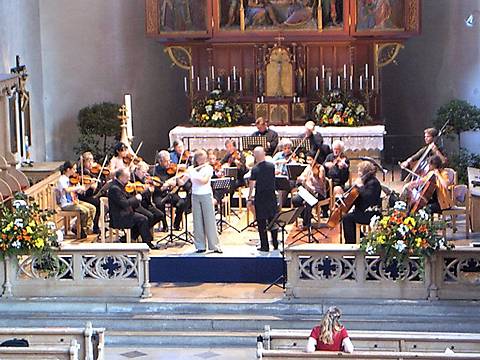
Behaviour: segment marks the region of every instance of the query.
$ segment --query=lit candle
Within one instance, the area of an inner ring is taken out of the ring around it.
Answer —
[[[363,77],[361,74],[360,79],[360,90],[363,90]]]
[[[209,91],[209,80],[207,75],[206,80],[206,91]]]
[[[124,97],[124,101],[126,109],[127,123],[127,134],[129,139],[133,139],[133,127],[132,106],[132,99],[131,94],[125,94]]]
[[[243,77],[239,76],[239,90],[241,93],[243,89],[242,82],[242,78]]]
[[[236,68],[237,67],[233,66],[233,79],[235,82],[236,78]]]
[[[229,77],[228,75],[227,84],[227,90],[230,91],[231,89],[230,75]]]
[[[197,91],[200,91],[200,79],[197,75]]]
[[[322,65],[322,79],[325,79],[325,67],[326,66]]]
[[[217,88],[220,89],[221,85],[221,78],[219,77],[217,77]]]
[[[332,86],[331,82],[332,78],[331,80],[331,76],[329,76],[328,79],[328,88],[329,92],[331,89],[331,84]]]
[[[264,103],[264,97],[262,94],[261,98],[261,102]]]
[[[195,67],[191,66],[191,79],[194,80],[194,68]]]
[[[337,77],[337,88],[340,89],[341,87],[341,78],[339,74]]]
[[[346,68],[347,70],[346,64],[344,64],[343,71],[343,76],[345,80],[347,77],[347,72]]]
[[[186,94],[188,91],[187,81],[187,77],[184,77],[184,90]]]
[[[371,89],[374,90],[375,89],[374,80],[374,75],[372,75],[371,78]]]
[[[320,77],[316,76],[316,88],[315,88],[317,92],[319,89],[319,78]]]
[[[214,79],[215,78],[214,73],[214,66],[211,66],[211,78]]]
[[[260,97],[257,97],[257,103],[260,103]]]
[[[368,64],[369,63],[365,64],[365,78],[368,79]]]
[[[354,75],[354,65],[352,65],[354,64],[350,65],[350,74],[353,75]]]
[[[350,90],[354,89],[353,88],[353,75],[350,75]]]

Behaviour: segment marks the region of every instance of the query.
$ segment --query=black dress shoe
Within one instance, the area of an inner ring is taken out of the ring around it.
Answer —
[[[151,242],[146,242],[146,243],[150,249],[154,250],[159,249],[159,245],[158,244],[154,244]]]
[[[216,253],[223,254],[223,250],[219,249],[217,249],[213,251],[215,252],[213,253]]]
[[[197,250],[196,249],[196,253],[205,253],[206,251],[204,248],[203,250],[201,249]]]
[[[269,248],[264,248],[260,247],[256,249],[258,250],[257,251],[265,252],[269,252]]]

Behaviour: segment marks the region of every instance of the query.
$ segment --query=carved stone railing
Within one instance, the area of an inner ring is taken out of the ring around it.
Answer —
[[[395,266],[387,266],[384,260],[378,256],[366,256],[359,250],[357,245],[307,244],[286,249],[287,273],[286,295],[299,298],[304,297],[329,298],[335,297],[348,298],[354,298],[437,299],[477,299],[480,293],[480,249],[470,248],[465,248],[449,251],[440,251],[431,259],[426,261],[423,271],[419,259],[412,258],[403,268],[399,269]]]
[[[60,265],[55,271],[48,274],[38,270],[38,259],[34,256],[26,256],[18,258],[6,258],[0,269],[0,279],[3,285],[3,297],[138,297],[145,298],[150,297],[149,270],[149,247],[145,244],[113,244],[92,243],[83,245],[64,245],[57,253]]]

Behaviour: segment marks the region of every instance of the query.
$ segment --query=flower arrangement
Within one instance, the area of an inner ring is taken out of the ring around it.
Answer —
[[[195,126],[208,127],[229,127],[233,126],[243,117],[244,113],[242,107],[238,104],[234,96],[217,89],[212,91],[207,97],[194,101],[191,113],[190,120]]]
[[[47,254],[51,257],[54,247],[58,246],[58,240],[55,223],[47,220],[53,215],[53,212],[40,209],[37,203],[28,204],[26,194],[16,193],[12,204],[12,208],[7,207],[4,203],[0,204],[0,257],[27,255],[35,255],[42,257]]]
[[[317,104],[314,109],[314,116],[320,126],[357,126],[367,124],[371,119],[367,112],[364,104],[357,99],[338,90],[334,90],[323,96],[320,103]]]
[[[441,248],[449,249],[454,248],[438,233],[446,225],[439,221],[434,221],[431,215],[426,211],[422,209],[412,215],[407,212],[407,204],[402,201],[397,201],[392,209],[385,216],[373,216],[370,222],[371,232],[361,239],[360,247],[367,255],[381,254],[385,258],[387,266],[395,262],[401,266],[411,257],[417,257],[421,259],[423,265],[425,257],[429,257],[433,255],[435,251]]]

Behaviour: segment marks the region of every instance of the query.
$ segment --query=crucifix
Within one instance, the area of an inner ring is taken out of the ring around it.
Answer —
[[[21,158],[28,153],[27,147],[31,145],[31,129],[30,124],[29,101],[29,94],[26,88],[26,83],[28,76],[27,72],[26,65],[20,65],[20,57],[18,54],[16,57],[16,66],[10,69],[11,73],[19,75],[19,86],[17,87],[18,99],[18,114],[19,134],[20,152]]]

